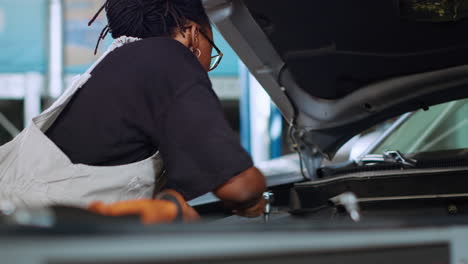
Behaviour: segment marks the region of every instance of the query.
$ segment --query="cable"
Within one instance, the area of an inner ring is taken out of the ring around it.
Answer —
[[[305,175],[304,168],[302,153],[301,153],[299,145],[293,135],[295,120],[293,120],[293,121],[290,125],[288,131],[288,137],[289,135],[291,142],[292,140],[294,150],[298,153],[299,157],[300,168],[301,174],[305,182],[311,180]]]

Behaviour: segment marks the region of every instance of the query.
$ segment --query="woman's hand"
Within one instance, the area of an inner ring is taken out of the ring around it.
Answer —
[[[266,203],[265,199],[261,198],[255,205],[246,209],[237,209],[233,210],[233,213],[240,216],[252,218],[260,216],[264,213]]]
[[[265,201],[262,196],[266,189],[266,180],[264,175],[256,168],[252,167],[237,175],[214,191],[214,194],[224,202],[225,206],[232,209],[235,214],[247,217],[255,217],[260,216],[263,212],[265,204]]]

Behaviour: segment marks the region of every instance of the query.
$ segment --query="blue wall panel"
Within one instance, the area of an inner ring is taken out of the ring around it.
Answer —
[[[102,5],[103,1],[89,0],[64,0],[64,30],[65,52],[65,74],[79,74],[84,72],[98,58],[100,54],[94,56],[94,50],[99,34],[106,24],[105,12],[102,13],[90,28],[88,22]],[[101,42],[100,48],[100,52],[105,51],[106,47],[112,42],[110,35],[106,40]]]
[[[19,73],[32,71],[45,73],[47,69],[48,49],[48,0],[0,0],[0,73]],[[91,0],[63,0],[65,20],[64,26],[65,56],[64,61],[66,74],[83,73],[97,57],[92,55],[99,32],[106,23],[104,14],[98,19],[93,27],[88,27],[87,23],[90,18],[100,6],[101,1]],[[234,52],[220,34],[215,30],[214,37],[216,43],[224,54],[223,60],[218,68],[209,74],[212,76],[228,76],[237,77],[239,72],[238,58]],[[101,52],[112,41],[109,37],[102,45]]]
[[[31,72],[45,72],[47,69],[47,24],[48,5],[46,0],[0,0],[0,72],[6,73]]]

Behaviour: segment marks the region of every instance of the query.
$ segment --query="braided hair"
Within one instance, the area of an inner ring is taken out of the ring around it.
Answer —
[[[94,16],[88,24],[90,26],[97,18],[101,12],[105,9],[107,14],[108,23],[101,32],[96,46],[95,53],[96,54],[101,40],[103,40],[109,32],[114,39],[123,36],[143,38],[174,35],[178,28],[181,32],[185,32],[184,27],[189,20],[194,22],[202,26],[210,26],[208,17],[202,5],[201,0],[106,0],[104,4]]]

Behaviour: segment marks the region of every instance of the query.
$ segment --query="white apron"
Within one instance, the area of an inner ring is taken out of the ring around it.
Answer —
[[[58,204],[84,207],[92,201],[114,202],[116,201],[152,197],[155,187],[156,179],[162,172],[163,163],[158,152],[146,160],[126,165],[102,167],[74,164],[70,160],[44,133],[53,123],[78,89],[82,87],[91,76],[90,74],[96,66],[106,55],[124,44],[139,40],[135,38],[121,37],[115,41],[101,58],[84,74],[76,77],[69,88],[65,92],[51,107],[37,117],[16,137],[10,142],[0,147],[0,201],[9,201],[18,206],[44,206]]]

